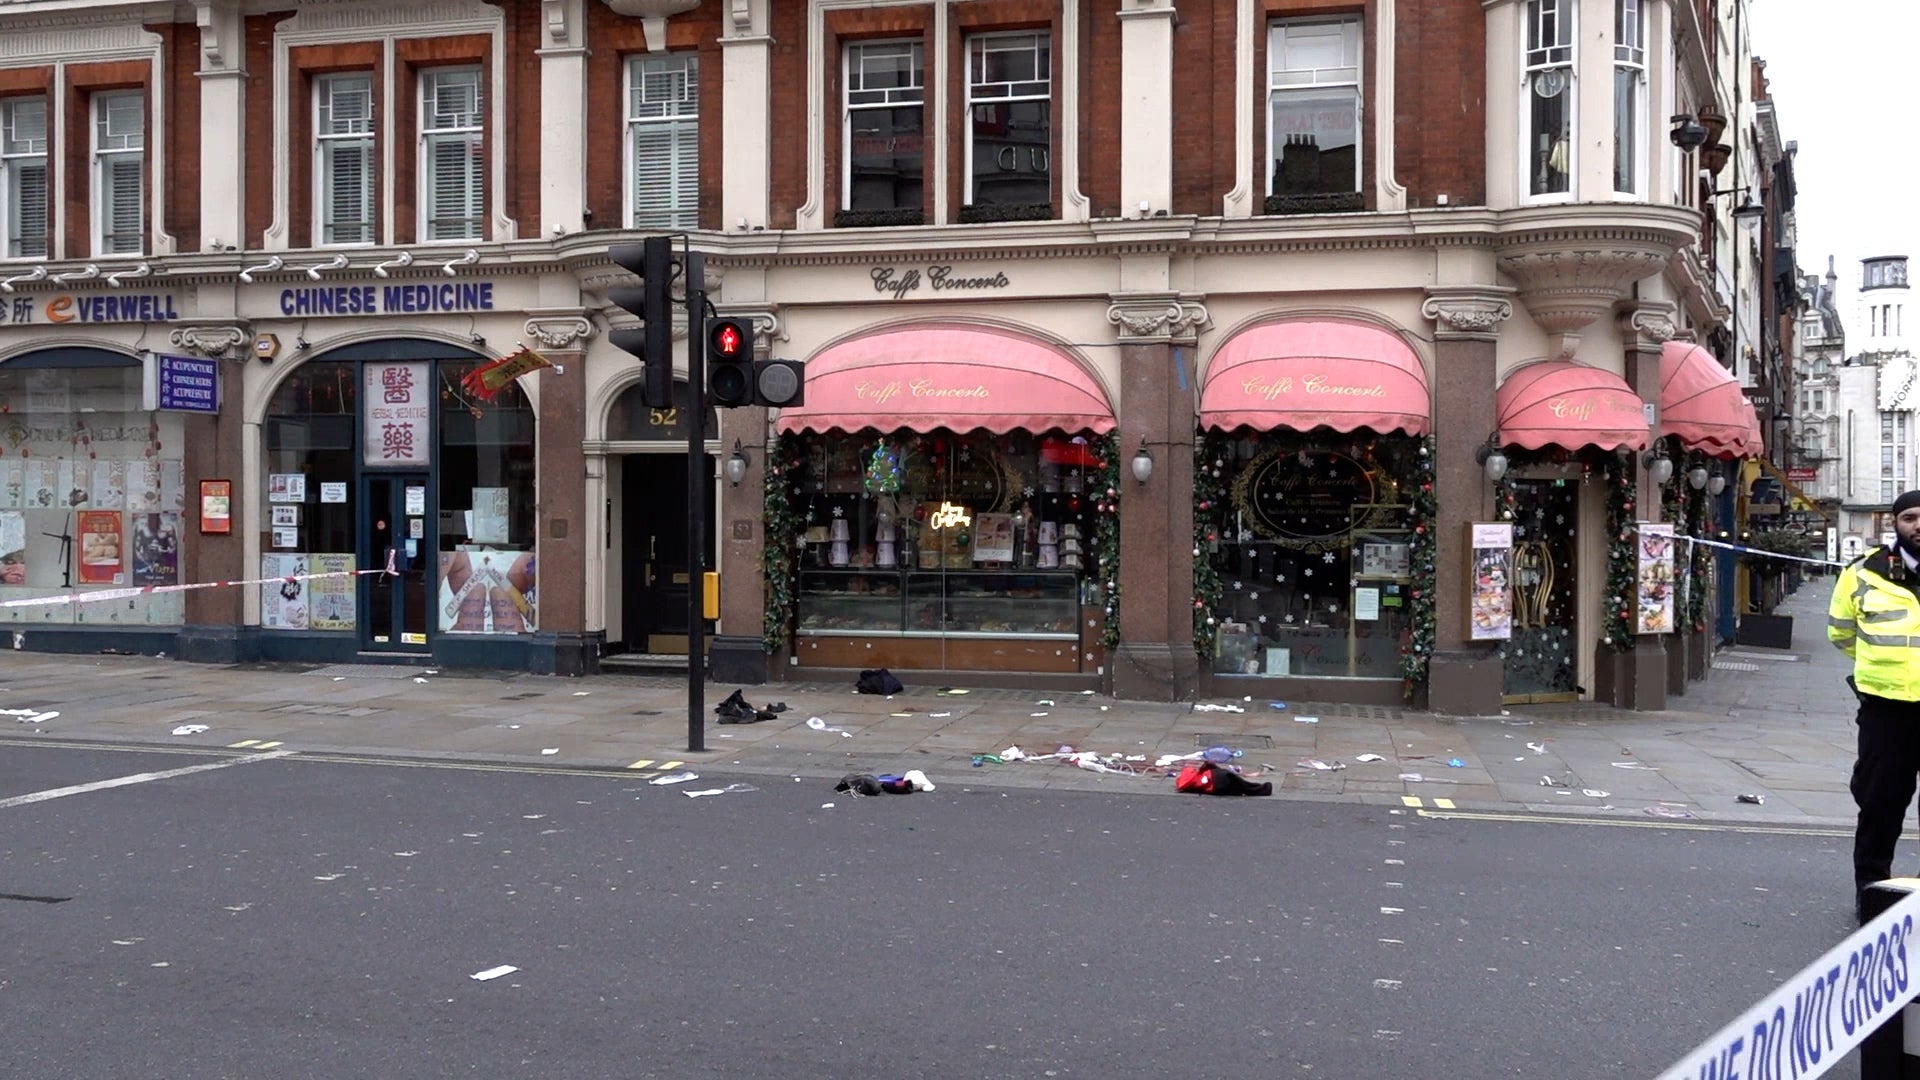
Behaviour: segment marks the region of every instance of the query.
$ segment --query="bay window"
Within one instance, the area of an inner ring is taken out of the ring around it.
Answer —
[[[48,214],[48,120],[46,99],[35,97],[0,101],[0,258],[43,258],[47,256]]]
[[[320,243],[325,244],[373,243],[373,211],[375,179],[373,96],[372,76],[363,73],[326,76],[318,80],[315,87],[315,125]]]
[[[143,250],[145,225],[144,156],[145,94],[137,90],[108,92],[96,95],[93,101],[95,136],[93,144],[95,249],[98,254],[138,254]]]
[[[1291,21],[1274,24],[1269,36],[1268,153],[1270,161],[1267,195],[1280,197],[1360,193],[1361,25],[1357,18],[1331,21]]]
[[[629,221],[632,228],[683,229],[698,227],[699,131],[698,58],[692,53],[638,56],[628,64],[628,117]]]
[[[426,241],[474,240],[483,237],[485,159],[480,68],[432,70],[421,74],[420,127],[423,151],[421,157],[422,208],[425,218],[423,234]]]
[[[1523,130],[1526,146],[1523,159],[1528,172],[1527,189],[1531,196],[1569,195],[1575,155],[1574,131],[1575,103],[1573,92],[1575,0],[1527,0]]]
[[[1613,186],[1618,195],[1640,194],[1647,136],[1646,107],[1647,94],[1646,15],[1642,0],[1615,0],[1615,32],[1613,85],[1614,143]]]
[[[844,134],[844,209],[857,212],[900,211],[911,220],[887,223],[918,223],[923,205],[925,145],[925,69],[921,42],[866,42],[847,46]]]
[[[966,127],[967,203],[970,207],[1027,208],[1051,207],[1051,41],[1047,32],[1020,32],[977,35],[968,42],[967,123]]]

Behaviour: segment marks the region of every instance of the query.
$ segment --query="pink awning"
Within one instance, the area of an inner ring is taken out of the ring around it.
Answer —
[[[1650,441],[1642,399],[1617,375],[1570,361],[1546,361],[1527,365],[1511,373],[1497,391],[1496,410],[1499,442],[1528,449],[1539,449],[1552,445],[1573,451],[1589,445],[1608,450],[1622,448],[1645,449]]]
[[[1329,320],[1290,320],[1254,326],[1235,335],[1218,350],[1210,364],[1201,394],[1201,424],[1208,429],[1231,430],[1241,427],[1308,431],[1323,425],[1345,433],[1360,428],[1424,435],[1430,430],[1430,394],[1425,368],[1417,354],[1396,334],[1365,323]]]
[[[907,429],[924,432],[942,428],[963,432],[982,428],[999,435],[1016,430],[1039,432],[1050,430],[1107,432],[1116,427],[1111,405],[1096,379],[1072,357],[1039,340],[989,328],[953,326],[918,326],[865,335],[830,347],[807,362],[804,405],[782,410],[775,427],[780,433]]]
[[[1661,355],[1660,437],[1677,436],[1685,447],[1716,456],[1746,454],[1752,427],[1752,410],[1734,376],[1708,350],[1691,342],[1671,341],[1664,344]]]

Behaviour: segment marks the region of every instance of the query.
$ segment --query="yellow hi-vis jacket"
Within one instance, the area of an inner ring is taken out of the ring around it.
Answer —
[[[1920,586],[1920,573],[1909,570],[1896,552],[1882,546],[1843,569],[1830,601],[1827,633],[1830,641],[1853,659],[1856,688],[1860,692],[1896,701],[1920,701],[1920,598],[1909,585]]]

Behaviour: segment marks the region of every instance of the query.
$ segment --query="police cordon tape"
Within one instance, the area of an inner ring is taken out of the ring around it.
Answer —
[[[1830,567],[1846,567],[1850,562],[1821,559],[1783,554],[1726,542],[1675,534],[1672,538],[1676,541],[1696,544],[1756,556]]]
[[[192,591],[202,589],[289,583],[344,577],[357,577],[365,575],[397,575],[396,556],[390,550],[385,567],[381,568],[289,575],[280,577],[173,585],[159,585],[85,592],[73,592],[55,596],[0,600],[0,609],[65,604],[99,603],[157,594]]]
[[[1791,1080],[1822,1075],[1887,1021],[1895,1019],[1920,990],[1913,985],[1910,958],[1916,919],[1920,914],[1920,891],[1910,893],[1783,984],[1662,1074],[1660,1080]]]

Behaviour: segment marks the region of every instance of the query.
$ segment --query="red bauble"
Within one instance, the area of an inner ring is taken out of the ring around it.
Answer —
[[[1210,509],[1210,505],[1209,501],[1203,500],[1199,503],[1199,509],[1203,511]]]
[[[1204,605],[1204,602],[1200,600],[1195,600],[1194,604],[1194,608],[1197,610],[1203,609]]]
[[[1215,542],[1217,538],[1216,534],[1209,533],[1206,540],[1210,543]]]

